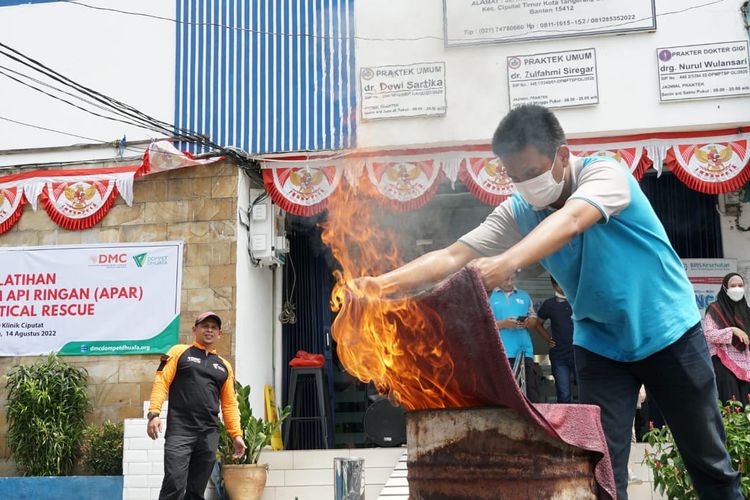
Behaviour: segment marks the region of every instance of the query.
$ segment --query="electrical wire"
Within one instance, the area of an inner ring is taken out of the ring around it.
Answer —
[[[184,21],[162,16],[144,13],[91,5],[74,0],[65,0],[65,3],[76,5],[94,10],[105,11],[121,14],[155,19],[170,22],[176,24],[182,24],[201,27],[203,26],[227,29],[255,34],[273,36],[296,37],[339,41],[348,40],[387,42],[405,42],[429,40],[445,41],[446,37],[435,35],[426,35],[414,37],[371,37],[355,35],[351,36],[340,35],[336,36],[305,33],[293,33],[269,31],[226,25],[221,23],[207,22]],[[656,18],[682,13],[720,3],[726,2],[728,0],[714,0],[705,3],[671,11],[655,14]],[[593,28],[576,28],[574,32],[597,31],[604,29],[637,23],[652,18],[651,16]],[[569,30],[536,29],[518,34],[514,34],[512,38],[533,34],[564,32]],[[472,41],[489,41],[498,39],[494,37],[472,38]]]
[[[40,88],[22,81],[19,79],[9,74],[0,65],[0,74],[18,83],[50,97],[56,100],[60,101],[73,107],[88,113],[94,116],[122,123],[140,128],[145,128],[157,132],[164,133],[165,130],[148,125],[144,125],[135,121],[125,120],[118,118],[101,114],[90,110],[76,104],[68,100],[52,94]],[[100,108],[105,108],[102,106],[96,106]],[[66,93],[70,95],[72,93]]]
[[[12,119],[2,116],[0,116],[0,120],[2,120],[16,124],[36,129],[60,134],[77,138],[93,141],[94,143],[111,144],[111,142],[101,140],[62,131],[41,126],[23,122]]]
[[[55,86],[26,74],[3,65],[0,65],[0,70],[4,70],[12,73],[22,78],[24,78],[38,84],[54,90],[61,93],[82,101],[104,111],[109,111],[112,109],[105,106],[75,94],[59,88]]]
[[[296,305],[292,300],[296,285],[296,272],[291,254],[291,251],[285,256],[290,265],[288,268],[291,273],[292,283],[291,288],[287,292],[285,300],[278,318],[281,324],[296,324]]]
[[[5,44],[0,41],[0,54],[49,78],[67,87],[71,88],[108,107],[111,111],[136,122],[147,126],[142,128],[147,128],[174,136],[178,139],[188,142],[195,142],[216,149],[221,147],[211,141],[208,137],[154,118],[127,104],[96,91],[76,82],[36,60]],[[30,85],[15,79],[29,87]],[[44,93],[41,89],[34,88]],[[57,98],[66,102],[61,98]]]

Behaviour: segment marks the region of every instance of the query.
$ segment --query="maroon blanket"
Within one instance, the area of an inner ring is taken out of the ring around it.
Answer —
[[[413,306],[425,313],[425,319],[419,326],[409,326],[400,315],[388,313],[389,301],[351,301],[335,321],[333,331],[341,358],[348,370],[364,380],[371,379],[382,389],[387,389],[409,409],[494,406],[511,408],[532,421],[552,437],[568,444],[600,455],[595,470],[595,478],[600,488],[599,498],[616,498],[615,486],[610,459],[601,425],[599,407],[590,405],[531,404],[519,390],[496,328],[486,292],[480,277],[475,269],[467,267],[448,278],[429,291],[415,297]],[[372,324],[361,319],[381,307],[386,311],[379,316],[378,339],[373,332]],[[382,337],[390,335],[398,341],[397,345],[382,348]],[[383,334],[382,326],[390,326],[390,333]],[[356,334],[346,336],[345,327]],[[436,367],[436,358],[444,362]],[[420,343],[426,336],[429,344]],[[403,298],[393,302],[400,304]]]

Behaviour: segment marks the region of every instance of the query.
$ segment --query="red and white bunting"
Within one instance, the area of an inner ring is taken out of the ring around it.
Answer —
[[[74,180],[69,182],[47,183],[41,196],[45,210],[52,220],[61,227],[71,230],[79,230],[89,228],[99,222],[108,212],[115,200],[116,194],[115,183],[109,180]]]
[[[265,187],[271,198],[279,207],[288,212],[296,215],[309,216],[322,212],[326,207],[328,198],[333,192],[341,181],[343,170],[335,165],[321,167],[305,165],[298,167],[275,167],[263,169],[263,178]]]
[[[0,178],[0,223],[0,234],[8,230],[21,216],[23,204],[27,202],[36,210],[38,199],[42,199],[45,210],[55,223],[66,229],[77,230],[89,228],[99,222],[106,214],[119,194],[128,205],[132,204],[134,178],[141,173],[141,165],[96,169],[41,171],[34,171]]]
[[[485,203],[493,206],[499,204],[513,193],[515,189],[502,164],[497,157],[470,157],[465,160],[459,171],[459,178],[476,198]]]
[[[731,140],[723,140],[719,139],[712,142],[703,142],[674,145],[667,150],[665,161],[675,175],[685,184],[692,189],[701,192],[711,194],[725,193],[739,189],[750,177],[750,156],[748,149],[750,134],[743,134],[742,138],[735,138]]]
[[[181,152],[169,141],[164,140],[151,143],[144,153],[143,166],[143,174],[150,174],[200,165],[204,165],[217,162],[223,159],[223,157],[217,157],[206,159],[195,159],[189,152]]]
[[[24,201],[23,191],[18,187],[12,187],[6,188],[0,187],[0,235],[11,229],[20,218],[23,210]]]
[[[439,181],[443,176],[442,168],[433,160],[425,160],[409,162],[398,161],[392,162],[373,162],[367,164],[367,174],[370,181],[376,188],[385,203],[398,211],[414,210],[424,205],[432,198],[439,186]]]
[[[629,170],[638,181],[642,178],[644,173],[653,163],[651,159],[646,155],[645,148],[641,146],[601,149],[585,145],[570,146],[571,152],[577,156],[583,157],[588,156],[599,156],[613,159]]]

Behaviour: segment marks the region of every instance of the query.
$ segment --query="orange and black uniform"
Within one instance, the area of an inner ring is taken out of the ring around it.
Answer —
[[[220,407],[226,428],[232,437],[241,436],[238,405],[234,388],[234,375],[231,365],[213,350],[208,350],[201,344],[194,342],[190,345],[175,345],[161,360],[152,390],[149,411],[158,414],[165,399],[169,395],[169,404],[165,437],[164,462],[165,474],[159,499],[184,498],[203,498],[203,491],[213,468],[218,441],[218,417]]]

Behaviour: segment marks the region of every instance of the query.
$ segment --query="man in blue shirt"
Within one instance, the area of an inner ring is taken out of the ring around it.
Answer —
[[[555,384],[558,403],[572,403],[571,377],[575,375],[575,367],[573,351],[573,332],[572,309],[564,293],[555,280],[551,277],[551,281],[555,296],[547,299],[541,305],[537,314],[536,330],[544,337],[549,339],[550,347],[549,355]],[[547,331],[543,324],[545,320],[550,320],[551,336]]]
[[[521,269],[539,262],[557,280],[571,304],[574,323],[574,350],[581,403],[597,404],[601,409],[602,424],[613,465],[618,498],[627,500],[628,462],[636,403],[641,383],[652,393],[670,428],[698,496],[702,499],[742,500],[739,474],[733,470],[724,443],[725,432],[717,403],[718,398],[713,371],[691,285],[663,227],[633,176],[616,162],[598,157],[577,158],[569,150],[562,127],[552,112],[540,106],[523,105],[506,114],[494,133],[492,144],[517,192],[494,210],[482,224],[446,248],[430,252],[397,269],[377,277],[364,278],[359,286],[372,287],[384,293],[413,290],[439,281],[473,261],[488,289],[492,289]]]
[[[533,360],[534,353],[529,328],[536,324],[536,317],[531,299],[528,293],[515,287],[515,276],[510,276],[499,287],[494,290],[489,298],[491,308],[511,367],[513,367],[517,357],[523,352],[524,356],[526,391],[526,396],[532,402],[539,402],[539,387]]]

